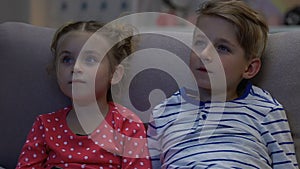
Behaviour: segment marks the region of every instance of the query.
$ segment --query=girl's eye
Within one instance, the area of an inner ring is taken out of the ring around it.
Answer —
[[[218,45],[217,48],[216,48],[218,52],[229,53],[231,52],[231,49],[228,47],[224,45]]]
[[[99,61],[98,57],[91,55],[89,55],[85,57],[85,62],[89,64],[98,63]]]
[[[64,56],[62,59],[62,63],[69,64],[74,64],[75,63],[75,59],[72,57],[68,56]]]

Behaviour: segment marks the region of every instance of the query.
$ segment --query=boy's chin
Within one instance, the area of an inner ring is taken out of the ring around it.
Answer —
[[[199,90],[202,91],[200,90],[210,91],[211,89],[211,85],[212,84],[208,83],[203,82],[205,83],[201,82],[202,83],[198,82],[197,85]]]

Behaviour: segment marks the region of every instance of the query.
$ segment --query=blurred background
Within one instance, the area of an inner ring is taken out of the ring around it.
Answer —
[[[113,20],[120,16],[127,14],[139,12],[163,12],[177,15],[186,19],[193,23],[195,19],[195,11],[199,5],[206,0],[0,0],[0,22],[11,21],[18,21],[32,24],[42,26],[52,27],[56,28],[65,22],[75,20],[99,20],[105,22]],[[264,14],[269,24],[273,27],[281,27],[285,25],[296,25],[300,24],[300,0],[245,0],[248,4]],[[186,26],[181,23],[165,16],[159,16],[138,22],[146,22],[142,24],[148,24],[160,26]]]

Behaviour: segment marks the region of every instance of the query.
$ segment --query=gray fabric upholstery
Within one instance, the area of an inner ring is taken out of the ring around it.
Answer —
[[[1,54],[0,67],[1,71],[0,96],[0,111],[1,115],[0,122],[1,127],[0,132],[1,136],[0,145],[0,166],[7,168],[14,168],[22,146],[35,118],[38,114],[47,113],[58,109],[69,104],[69,100],[61,94],[58,88],[54,77],[47,74],[46,67],[51,62],[52,58],[49,47],[54,30],[49,28],[39,27],[27,24],[14,22],[8,22],[0,24],[0,48]],[[267,90],[283,104],[287,111],[288,119],[290,123],[295,143],[296,143],[298,162],[300,158],[300,115],[297,114],[300,109],[300,79],[299,81],[300,69],[298,66],[300,63],[300,31],[271,34],[267,50],[264,57],[264,65],[262,71],[256,79],[254,79],[254,83]],[[167,71],[159,71],[156,69],[151,69],[136,73],[134,77],[129,72],[128,76],[131,81],[129,85],[128,97],[124,97],[123,104],[128,107],[144,114],[139,114],[142,118],[147,117],[152,106],[164,98],[154,98],[154,102],[149,100],[149,93],[154,89],[160,89],[164,91],[166,97],[176,90],[180,84],[184,84],[189,77],[179,72],[176,77],[182,78],[182,83],[176,84],[178,80],[169,75]],[[167,38],[163,36],[154,36],[149,34],[141,36],[141,41],[139,49],[156,48],[164,49],[178,55],[186,64],[188,61],[189,49],[181,43],[173,39]],[[137,70],[142,61],[133,57],[131,73]],[[192,34],[186,34],[184,38],[190,38]],[[175,66],[170,63],[169,67]]]
[[[300,29],[299,31],[283,32],[276,33],[269,36],[269,42],[265,53],[263,57],[263,66],[261,71],[259,75],[254,79],[254,83],[269,91],[285,108],[292,132],[295,144],[298,163],[300,162],[300,106],[300,64]]]
[[[55,110],[62,107],[67,104],[68,100],[62,96],[56,84],[55,78],[49,75],[46,69],[52,58],[49,47],[54,30],[46,28],[41,28],[21,23],[3,23],[0,27],[0,49],[1,53],[0,70],[1,81],[0,94],[0,111],[1,115],[0,122],[0,133],[1,137],[0,146],[0,165],[9,169],[16,167],[17,160],[23,144],[36,116],[39,114]]]

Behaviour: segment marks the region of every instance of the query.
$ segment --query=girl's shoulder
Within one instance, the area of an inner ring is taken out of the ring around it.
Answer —
[[[110,107],[110,112],[108,113],[111,113],[113,119],[119,119],[124,122],[128,121],[131,122],[142,123],[141,119],[132,111],[126,107],[117,103],[113,102],[111,102],[109,103]]]
[[[72,106],[69,106],[62,108],[55,111],[44,114],[39,115],[38,118],[42,120],[43,121],[51,122],[54,121],[58,121],[63,118],[65,118],[67,114],[72,108]]]

